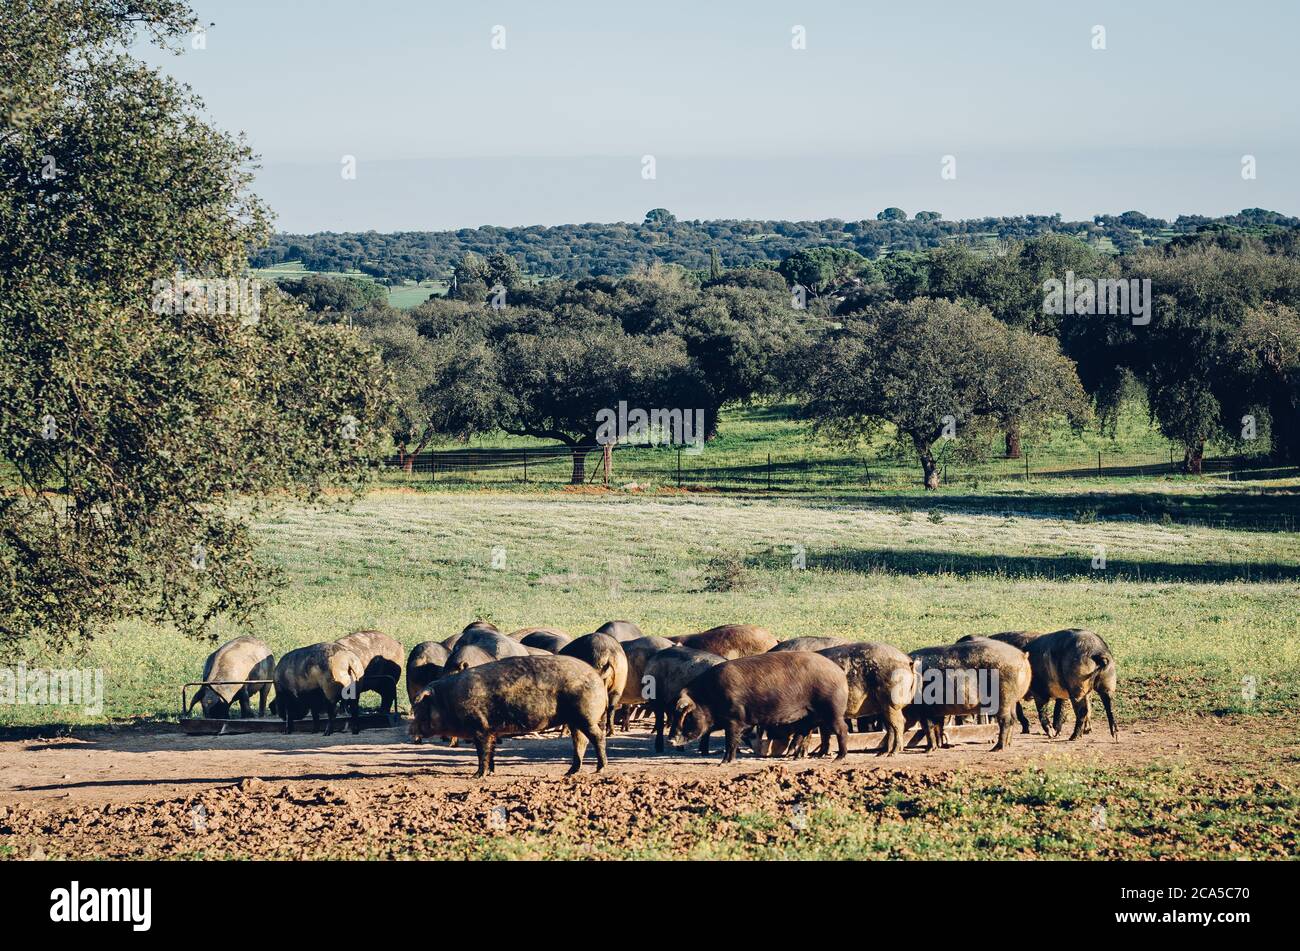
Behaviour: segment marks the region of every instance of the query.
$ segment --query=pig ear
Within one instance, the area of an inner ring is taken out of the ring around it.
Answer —
[[[417,693],[411,702],[412,706],[416,705],[431,696],[431,687],[426,686]]]
[[[688,693],[683,692],[677,701],[676,708],[677,712],[687,712],[695,707],[695,703]]]

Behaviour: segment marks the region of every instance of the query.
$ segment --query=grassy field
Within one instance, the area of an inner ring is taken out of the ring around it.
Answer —
[[[403,785],[319,800],[317,819],[353,829],[357,810],[376,818],[375,832],[333,843],[268,825],[285,857],[376,856],[464,857],[1093,857],[1295,856],[1300,818],[1300,752],[1293,721],[1300,699],[1300,535],[1274,526],[1294,523],[1300,502],[1297,476],[1019,479],[989,476],[926,493],[912,487],[904,466],[896,483],[766,493],[678,491],[665,476],[635,491],[501,483],[491,488],[423,479],[377,489],[351,506],[289,507],[257,524],[265,556],[281,568],[286,582],[278,602],[250,628],[278,653],[366,626],[388,631],[408,646],[449,635],[477,616],[507,629],[545,623],[584,633],[609,618],[633,618],[649,633],[678,634],[729,621],[761,622],[782,638],[819,633],[890,642],[904,649],[951,641],[965,633],[1087,625],[1105,636],[1118,659],[1121,742],[1114,756],[1079,760],[1065,743],[1035,765],[898,773],[850,758],[849,768],[782,773],[645,787],[657,804],[626,833],[627,780],[615,775],[590,786],[580,801],[553,779],[493,786],[467,803],[459,793]],[[0,657],[0,663],[103,669],[106,707],[93,717],[74,707],[0,706],[0,726],[50,733],[95,724],[175,721],[181,683],[197,678],[210,646],[146,624],[127,623],[88,645],[80,656]],[[733,413],[703,457],[742,462],[761,451],[835,458],[780,407]],[[103,846],[94,807],[69,825],[33,814],[22,841],[78,855],[132,854],[134,832]],[[504,835],[483,828],[482,814],[526,802],[533,824]],[[233,790],[204,794],[212,815],[262,807]],[[1126,421],[1114,451],[1162,445],[1135,420]],[[217,837],[201,848],[203,855],[246,855],[241,839]],[[1063,462],[1079,451],[1073,436],[1059,436],[1053,451]],[[154,806],[140,805],[130,821],[154,828]],[[160,840],[161,855],[200,847]],[[1130,736],[1153,745],[1149,757],[1127,745]],[[427,836],[413,834],[410,816],[425,816]],[[183,818],[193,803],[179,800],[164,807]],[[246,632],[223,625],[213,633],[218,641]]]
[[[897,494],[859,500],[621,494],[376,492],[350,508],[319,511],[290,509],[260,527],[267,555],[283,568],[287,582],[282,598],[253,628],[278,652],[368,625],[390,632],[408,646],[452,633],[476,616],[508,629],[544,622],[583,632],[614,616],[635,619],[649,632],[676,634],[736,619],[766,624],[782,638],[817,633],[884,640],[909,649],[980,631],[1084,625],[1102,632],[1121,659],[1124,683],[1119,714],[1126,719],[1163,713],[1283,712],[1300,701],[1300,535],[1071,514],[1081,498],[1104,510],[1110,496],[1078,487],[1063,503],[1056,485],[1030,484],[971,498]],[[198,675],[207,646],[146,625],[128,624],[92,643],[83,658],[29,658],[52,665],[59,660],[105,669],[108,719],[174,718],[178,685]],[[1294,482],[1276,484],[1206,483],[1194,489],[1155,482],[1127,482],[1122,498],[1171,495],[1193,512],[1223,509],[1298,488]],[[4,724],[79,722],[66,709],[17,705],[0,709]],[[1256,700],[1242,700],[1242,677],[1258,682]]]
[[[389,305],[401,309],[411,309],[428,299],[432,294],[445,295],[448,285],[443,281],[432,281],[416,282],[408,280],[400,284],[386,287]],[[263,280],[272,281],[282,277],[289,278],[298,278],[307,273],[300,262],[294,261],[285,263],[269,268],[252,269],[254,276]],[[338,272],[310,272],[332,277],[344,277],[367,282],[374,282],[374,278],[360,271]]]

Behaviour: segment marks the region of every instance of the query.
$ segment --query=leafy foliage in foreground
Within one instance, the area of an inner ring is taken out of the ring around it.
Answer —
[[[0,495],[0,648],[30,639],[56,647],[85,638],[123,617],[145,616],[197,633],[219,612],[243,618],[266,601],[272,570],[256,556],[247,522],[229,510],[232,500],[288,491],[310,499],[328,484],[360,485],[376,447],[385,405],[382,365],[351,330],[303,322],[300,310],[272,290],[261,299],[238,278],[246,272],[246,248],[267,234],[267,212],[248,192],[250,153],[241,142],[203,123],[200,103],[170,79],[132,59],[125,51],[140,27],[165,45],[187,35],[196,25],[184,2],[44,1],[0,3],[5,41],[0,60],[6,126],[0,133],[0,459],[11,472]]]

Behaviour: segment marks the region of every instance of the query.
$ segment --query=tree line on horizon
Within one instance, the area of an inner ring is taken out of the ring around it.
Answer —
[[[659,262],[705,272],[716,262],[725,268],[773,266],[795,252],[822,245],[849,248],[872,260],[893,253],[921,251],[955,242],[991,245],[1051,234],[1066,234],[1111,253],[1125,253],[1208,229],[1227,228],[1262,234],[1274,228],[1300,226],[1300,219],[1257,208],[1226,216],[1181,215],[1171,222],[1134,211],[1096,216],[1091,221],[1063,221],[1060,215],[1009,216],[950,221],[929,210],[909,214],[892,206],[880,212],[874,220],[680,220],[665,209],[652,209],[641,223],[596,223],[517,227],[486,226],[443,231],[276,234],[250,255],[252,266],[262,268],[298,261],[307,271],[360,272],[382,282],[451,280],[457,262],[470,253],[483,257],[500,252],[515,258],[523,272],[534,278],[616,276]]]

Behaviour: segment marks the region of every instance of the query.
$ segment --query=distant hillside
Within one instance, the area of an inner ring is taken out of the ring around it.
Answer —
[[[1056,215],[946,221],[925,210],[908,219],[900,209],[886,209],[877,220],[763,221],[747,220],[679,221],[663,209],[654,209],[642,224],[600,223],[504,228],[491,226],[442,232],[278,234],[252,257],[253,267],[268,268],[288,262],[300,262],[308,271],[359,272],[387,281],[436,281],[449,279],[454,264],[466,251],[484,255],[503,250],[516,258],[525,273],[537,276],[574,277],[625,273],[638,266],[659,262],[706,270],[715,254],[721,267],[755,266],[778,261],[796,251],[819,244],[849,247],[871,258],[902,251],[916,251],[956,240],[989,247],[1002,240],[1023,239],[1047,233],[1071,234],[1109,253],[1119,253],[1216,226],[1255,232],[1300,225],[1300,220],[1262,209],[1250,209],[1220,219],[1185,214],[1170,222],[1133,211],[1095,217],[1092,221],[1066,222]]]

